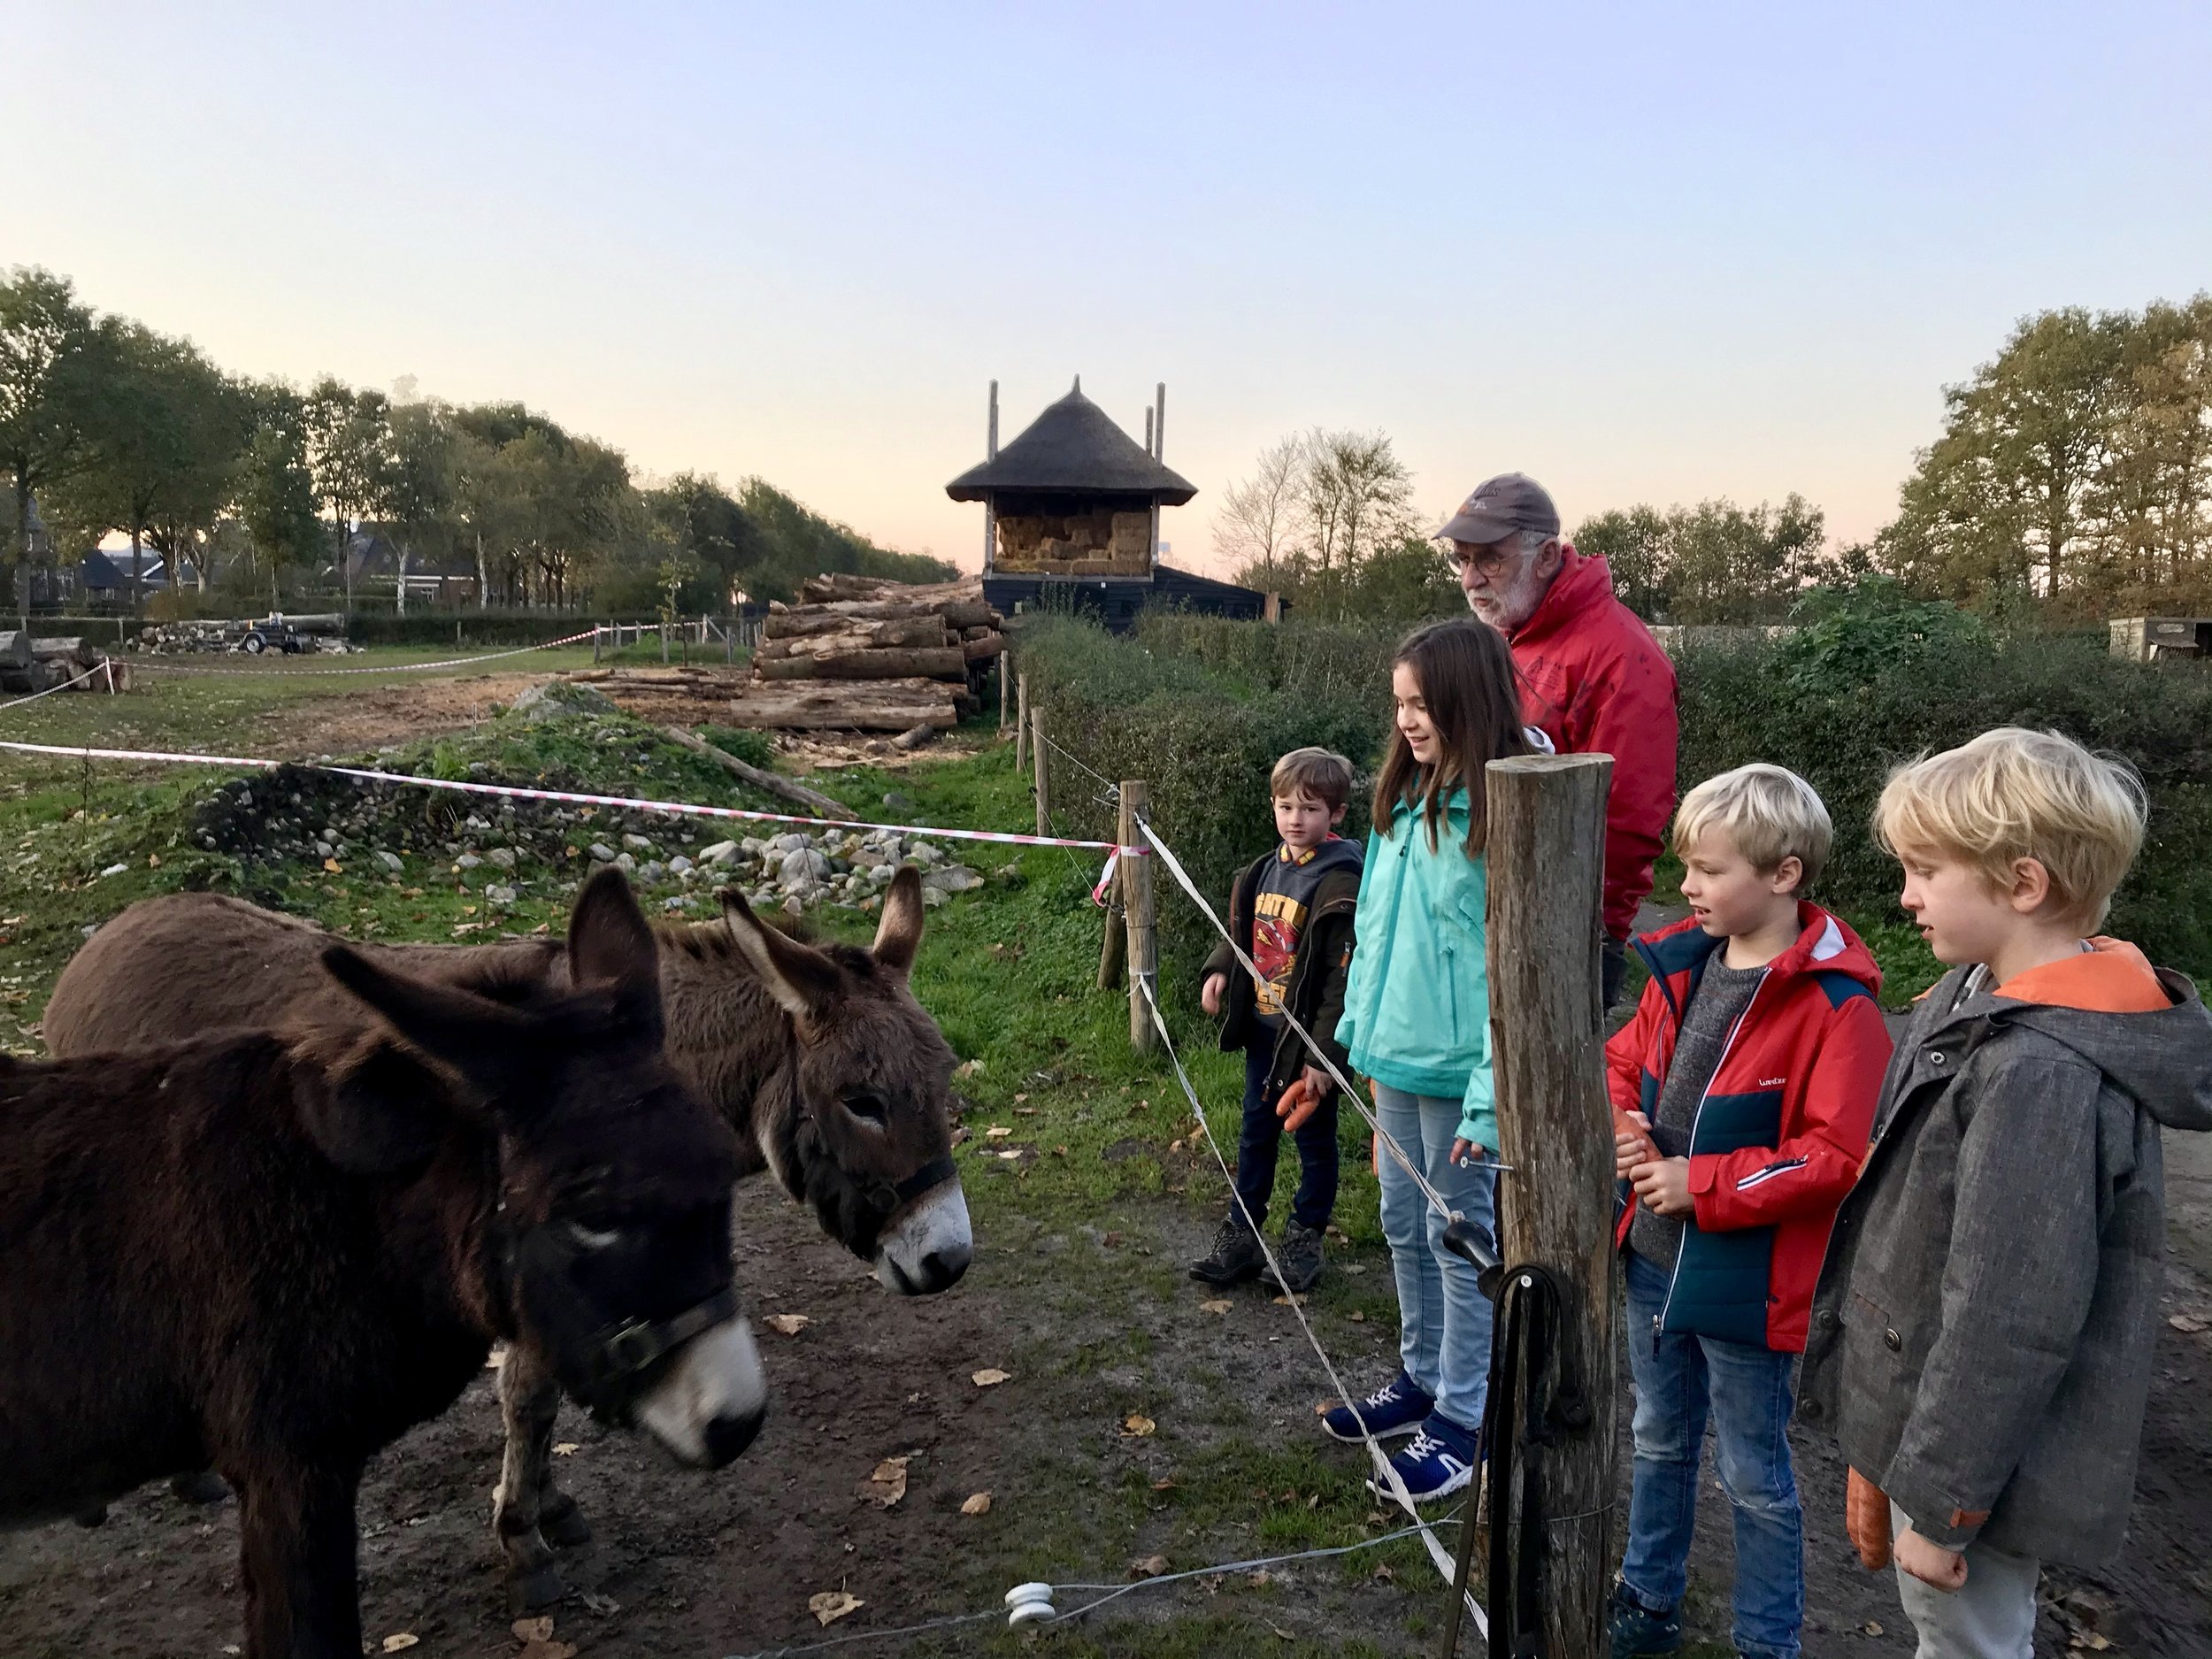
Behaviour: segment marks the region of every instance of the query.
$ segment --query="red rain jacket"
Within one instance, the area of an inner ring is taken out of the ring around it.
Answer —
[[[1694,1225],[1688,1225],[1660,1325],[1783,1352],[1804,1351],[1809,1312],[1837,1210],[1852,1189],[1865,1156],[1892,1044],[1875,998],[1882,979],[1870,951],[1847,926],[1816,904],[1800,902],[1800,940],[1770,964],[1731,1037],[1694,1117],[1689,1159]],[[1689,999],[1711,956],[1726,943],[1704,933],[1694,918],[1634,941],[1651,974],[1633,1018],[1607,1043],[1609,1092],[1614,1107],[1654,1115]],[[1623,1209],[1617,1241],[1625,1246],[1631,1213]]]
[[[1563,567],[1534,615],[1510,637],[1510,649],[1523,687],[1524,718],[1546,732],[1560,753],[1608,753],[1615,758],[1608,809],[1602,916],[1606,933],[1624,940],[1632,929],[1639,904],[1653,887],[1652,870],[1675,802],[1678,729],[1675,675],[1671,663],[1640,619],[1615,596],[1608,565],[1601,557],[1587,557],[1565,549]]]

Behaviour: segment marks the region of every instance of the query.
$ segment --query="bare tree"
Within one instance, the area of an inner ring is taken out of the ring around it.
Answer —
[[[1305,461],[1299,497],[1303,546],[1319,575],[1350,574],[1363,558],[1382,547],[1396,544],[1416,533],[1410,472],[1396,457],[1390,439],[1385,434],[1315,430],[1302,442]]]
[[[1308,456],[1305,437],[1286,437],[1262,452],[1250,478],[1228,487],[1212,527],[1215,550],[1232,561],[1233,568],[1258,579],[1273,579],[1280,560],[1290,553],[1298,527]]]

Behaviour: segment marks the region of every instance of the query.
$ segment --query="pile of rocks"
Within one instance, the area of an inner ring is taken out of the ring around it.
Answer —
[[[929,841],[881,829],[866,831],[791,832],[772,837],[723,841],[702,850],[699,861],[718,873],[719,880],[746,888],[749,902],[757,910],[778,906],[795,915],[820,902],[871,910],[879,905],[881,895],[903,863],[921,869],[925,904],[935,908],[954,895],[983,887],[985,878]]]

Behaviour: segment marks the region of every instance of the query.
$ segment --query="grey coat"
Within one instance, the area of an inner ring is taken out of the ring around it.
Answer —
[[[1801,1386],[1801,1416],[1835,1427],[1847,1462],[1886,1491],[1925,1538],[1955,1550],[1978,1539],[2005,1550],[2092,1571],[2116,1555],[2125,1531],[2152,1363],[2165,1229],[2161,1126],[2212,1129],[2212,1018],[2186,979],[2160,973],[2173,1006],[2160,1011],[2114,1014],[1995,998],[1956,970],[1920,1002],[1891,1059],[1866,1166],[1839,1212],[1815,1302]]]

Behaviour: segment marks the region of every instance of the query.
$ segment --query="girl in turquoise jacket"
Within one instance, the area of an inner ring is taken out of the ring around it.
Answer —
[[[1355,1070],[1372,1080],[1378,1120],[1451,1208],[1494,1232],[1495,1146],[1485,942],[1486,911],[1484,768],[1490,760],[1534,752],[1522,723],[1511,660],[1502,635],[1471,618],[1426,626],[1406,639],[1392,664],[1395,722],[1373,799],[1373,824],[1358,899],[1356,946],[1337,1032]],[[1401,1373],[1364,1400],[1335,1408],[1323,1426],[1340,1440],[1412,1434],[1391,1463],[1416,1500],[1443,1500],[1468,1486],[1477,1465],[1489,1359],[1492,1309],[1470,1266],[1441,1244],[1445,1219],[1393,1157],[1380,1158],[1381,1223],[1390,1245],[1402,1317]]]

